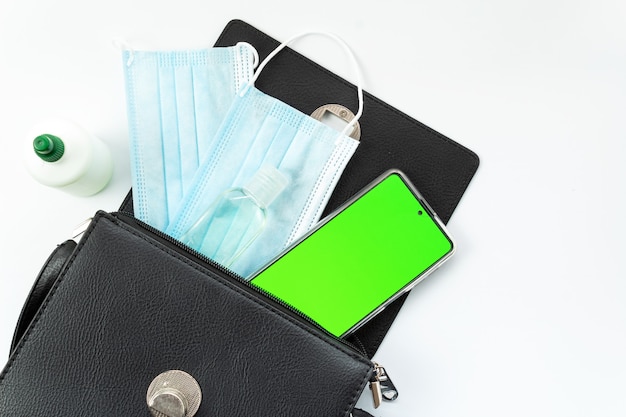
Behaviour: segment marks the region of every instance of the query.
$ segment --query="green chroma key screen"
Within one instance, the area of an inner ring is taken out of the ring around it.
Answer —
[[[416,283],[435,266],[453,253],[453,245],[442,224],[433,218],[397,172],[393,172],[311,233],[254,277],[251,282],[310,317],[329,332],[339,337],[350,333],[388,302]]]

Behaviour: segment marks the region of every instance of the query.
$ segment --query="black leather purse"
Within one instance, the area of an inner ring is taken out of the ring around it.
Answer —
[[[400,298],[345,341],[333,337],[306,319],[211,262],[133,218],[130,193],[117,214],[98,213],[77,247],[73,240],[62,243],[46,262],[25,305],[15,332],[10,360],[0,376],[0,415],[46,416],[59,414],[88,415],[149,415],[147,404],[152,403],[154,415],[170,407],[165,415],[187,415],[195,407],[198,416],[221,415],[289,416],[294,415],[364,416],[368,414],[352,408],[369,380],[377,388],[379,371],[371,361],[406,297]],[[361,120],[361,143],[338,184],[324,214],[332,211],[387,169],[396,167],[406,173],[444,222],[448,221],[479,165],[477,155],[366,92],[364,114]],[[353,85],[288,48],[276,57],[255,86],[308,114],[323,104],[338,102],[348,107],[356,107]],[[252,44],[263,58],[280,43],[241,20],[234,20],[227,25],[215,46],[229,46],[243,40]],[[184,377],[167,371],[184,371]],[[198,402],[196,387],[203,398]]]
[[[12,352],[10,360],[0,376],[0,415],[33,417],[54,415],[110,416],[147,415],[149,407],[155,416],[190,416],[195,411],[200,416],[349,416],[368,381],[375,381],[374,364],[357,348],[330,335],[306,318],[251,286],[214,263],[127,214],[99,212],[69,258],[41,306]]]

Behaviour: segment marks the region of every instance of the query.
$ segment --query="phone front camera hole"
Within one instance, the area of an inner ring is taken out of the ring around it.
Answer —
[[[417,214],[421,216],[423,213],[423,211],[422,210],[418,210]]]

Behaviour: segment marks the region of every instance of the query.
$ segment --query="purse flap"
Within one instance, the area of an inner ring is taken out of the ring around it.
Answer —
[[[149,415],[146,400],[147,389],[156,376],[167,370],[182,370],[195,378],[203,392],[198,416],[348,416],[372,373],[372,362],[331,336],[290,314],[261,294],[237,283],[222,272],[189,257],[147,232],[99,211],[0,376],[0,414],[37,416],[60,415],[100,416]]]

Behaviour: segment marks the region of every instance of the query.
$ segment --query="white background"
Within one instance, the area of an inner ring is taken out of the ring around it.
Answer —
[[[110,41],[120,37],[135,45],[162,48],[188,48],[212,45],[229,19],[241,18],[281,41],[304,30],[325,30],[337,33],[351,45],[363,68],[366,90],[480,154],[481,166],[450,222],[449,229],[458,242],[458,252],[451,261],[414,290],[375,358],[387,368],[400,391],[399,399],[373,412],[377,416],[626,416],[626,314],[625,219],[626,3],[617,1],[396,1],[192,1],[156,1],[0,0],[0,114],[2,202],[0,208],[0,363],[6,360],[15,323],[38,270],[56,244],[69,237],[75,225],[99,209],[115,210],[130,186],[122,60]],[[37,184],[24,170],[19,150],[28,128],[41,118],[53,115],[73,119],[100,137],[115,151],[115,173],[109,188],[94,197],[80,199]],[[349,66],[332,44],[322,39],[299,42],[294,48],[351,80]],[[359,404],[371,410],[369,397]]]

